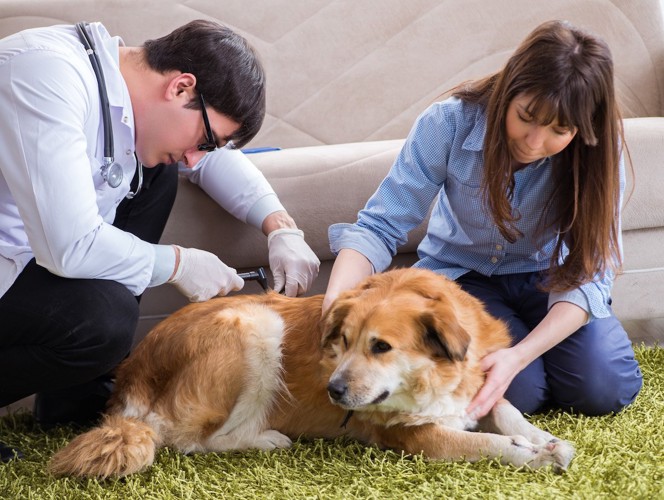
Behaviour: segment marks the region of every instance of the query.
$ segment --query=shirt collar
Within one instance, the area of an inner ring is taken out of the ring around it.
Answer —
[[[92,32],[102,66],[110,106],[115,107],[123,108],[123,115],[133,117],[132,109],[127,87],[119,68],[119,47],[125,44],[119,36],[112,37],[101,23],[90,23],[91,32]]]
[[[475,117],[467,117],[474,121],[474,125],[464,141],[462,148],[471,151],[482,151],[484,146],[484,139],[486,132],[486,126],[487,124],[486,115],[483,109],[478,105],[475,110]]]

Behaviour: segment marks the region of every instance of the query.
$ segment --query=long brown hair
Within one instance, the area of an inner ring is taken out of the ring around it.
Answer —
[[[515,226],[520,216],[512,214],[511,201],[515,185],[514,174],[517,167],[513,162],[508,148],[505,119],[509,104],[517,96],[525,94],[532,98],[528,107],[529,114],[538,118],[544,126],[557,119],[559,126],[577,129],[577,133],[568,146],[553,158],[554,186],[545,211],[551,213],[552,226],[559,235],[551,260],[551,266],[545,288],[552,291],[568,290],[590,281],[598,274],[602,276],[609,270],[617,271],[621,264],[619,241],[620,183],[620,148],[624,141],[621,118],[614,92],[613,63],[609,48],[603,40],[562,21],[549,21],[536,28],[520,45],[501,71],[457,88],[452,94],[464,100],[485,105],[488,125],[484,142],[484,167],[483,188],[490,212],[503,237],[512,242],[522,235]],[[565,243],[570,252],[563,264],[558,265]]]

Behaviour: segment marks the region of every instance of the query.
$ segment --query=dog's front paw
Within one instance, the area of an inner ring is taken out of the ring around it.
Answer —
[[[561,473],[565,471],[573,457],[574,453],[574,447],[568,442],[554,438],[545,443],[537,444],[532,443],[522,436],[512,436],[510,449],[503,458],[513,465],[518,466],[526,466],[534,469],[551,466],[556,473]]]
[[[573,445],[566,441],[555,438],[544,445],[553,461],[551,464],[555,472],[560,473],[565,472],[573,457],[575,452]]]
[[[292,445],[291,439],[285,435],[275,430],[270,429],[263,432],[257,436],[256,436],[253,447],[263,450],[271,450],[277,448],[286,448]]]

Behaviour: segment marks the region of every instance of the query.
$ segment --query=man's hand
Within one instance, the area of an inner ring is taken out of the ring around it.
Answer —
[[[318,274],[320,262],[314,253],[304,240],[304,234],[300,229],[283,228],[274,230],[268,234],[268,246],[270,267],[274,278],[274,290],[281,291],[285,286],[285,295],[292,297],[304,293],[308,290]]]
[[[176,255],[176,267],[172,277],[168,282],[173,284],[176,288],[192,302],[202,302],[218,295],[225,295],[232,291],[237,291],[243,289],[244,281],[237,274],[236,270],[227,266],[215,255],[209,252],[193,248],[183,248],[175,245]]]

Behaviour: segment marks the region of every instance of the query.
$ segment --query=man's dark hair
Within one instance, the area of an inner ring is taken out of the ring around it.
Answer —
[[[146,60],[151,69],[163,73],[174,70],[195,75],[197,80],[196,90],[203,95],[207,104],[219,112],[240,124],[238,131],[231,138],[235,147],[242,147],[254,137],[261,127],[265,113],[265,73],[255,51],[244,38],[227,27],[214,22],[203,20],[195,20],[160,38],[146,41],[143,46],[145,50]],[[200,108],[198,99],[192,99],[188,106],[195,109]]]

